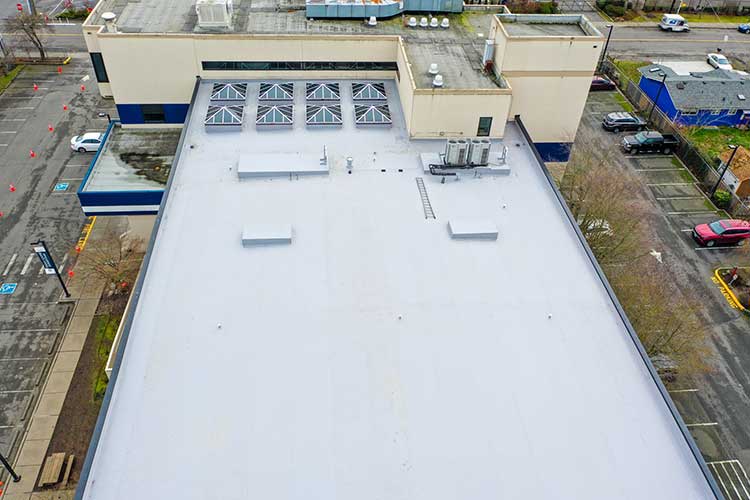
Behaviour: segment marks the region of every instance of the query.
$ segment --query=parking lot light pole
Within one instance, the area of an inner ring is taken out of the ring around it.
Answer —
[[[609,28],[609,30],[605,44],[603,48],[601,57],[599,63],[600,70],[601,70],[601,66],[605,60],[608,47],[612,33],[614,25],[612,24],[608,24],[605,26]]]
[[[729,145],[729,148],[733,150],[720,175],[718,180],[711,191],[710,197],[713,198],[714,195],[722,181],[724,176],[732,161],[736,153],[739,148],[737,145]]]
[[[5,457],[0,453],[0,461],[5,469],[7,470],[13,479],[14,482],[18,482],[21,480],[21,476],[17,474]]]
[[[658,75],[662,77],[661,84],[658,90],[649,114],[648,119],[647,121],[650,122],[655,108],[657,105],[657,103],[663,88],[664,88],[667,75],[666,73],[661,73],[663,74]]]
[[[98,112],[98,117],[102,118],[106,117],[108,119],[108,123],[111,123],[112,121],[111,117],[109,113],[102,112]]]

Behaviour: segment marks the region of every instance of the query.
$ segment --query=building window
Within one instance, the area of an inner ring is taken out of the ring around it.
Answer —
[[[91,60],[94,68],[97,81],[101,83],[109,83],[108,77],[104,63],[101,53],[90,53]]]
[[[206,71],[397,71],[397,64],[393,62],[368,62],[359,61],[355,62],[337,61],[202,61],[202,68]]]
[[[492,122],[492,117],[479,117],[479,123],[478,127],[477,136],[489,136],[491,128]]]
[[[159,104],[144,104],[140,106],[143,115],[144,123],[163,123],[166,121],[164,112],[163,105]]]

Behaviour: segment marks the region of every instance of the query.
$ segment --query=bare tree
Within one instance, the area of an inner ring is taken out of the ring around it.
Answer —
[[[8,33],[13,34],[22,35],[28,42],[34,46],[39,53],[40,59],[44,60],[47,56],[44,42],[41,37],[42,33],[46,32],[47,28],[43,14],[32,14],[25,12],[19,12],[16,16],[6,19],[5,24],[5,29]]]
[[[576,144],[576,149],[561,179],[560,189],[584,236],[602,265],[620,263],[639,257],[638,248],[643,239],[640,224],[644,210],[633,189],[637,182],[631,173],[614,168],[605,156],[597,156],[587,142],[582,141]]]
[[[141,263],[141,255],[143,251],[144,243],[140,237],[129,238],[125,235],[119,235],[113,230],[109,230],[88,245],[78,264],[80,272],[87,277],[96,277],[105,280],[109,288],[114,293],[129,289],[136,277]]]

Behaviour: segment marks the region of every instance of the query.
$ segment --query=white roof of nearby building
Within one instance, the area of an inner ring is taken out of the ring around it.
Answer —
[[[212,85],[200,85],[170,190],[84,494],[86,499],[246,499],[285,500],[315,498],[341,500],[506,498],[511,499],[701,499],[713,497],[703,473],[547,181],[515,124],[505,129],[511,175],[438,179],[422,172],[418,153],[442,151],[443,141],[409,141],[394,83],[386,82],[392,128],[355,128],[350,82],[341,82],[343,126],[339,128],[306,129],[304,94],[296,91],[294,130],[260,130],[248,125],[238,134],[209,134],[202,127]],[[240,155],[297,152],[303,157],[322,157],[326,145],[329,174],[238,180],[237,163]],[[498,230],[498,239],[451,239],[447,221],[469,219]],[[243,229],[259,227],[284,228],[284,244],[242,246]],[[436,219],[426,218],[416,179],[422,177]],[[257,105],[258,82],[249,82],[248,110]],[[346,157],[354,159],[351,174],[346,167]]]

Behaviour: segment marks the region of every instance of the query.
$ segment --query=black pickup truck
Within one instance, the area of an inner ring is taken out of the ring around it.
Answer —
[[[646,131],[630,136],[625,136],[622,141],[621,146],[626,153],[636,154],[641,153],[659,153],[670,154],[676,149],[679,144],[678,139],[674,136],[669,134],[663,135],[658,132],[652,131]]]

